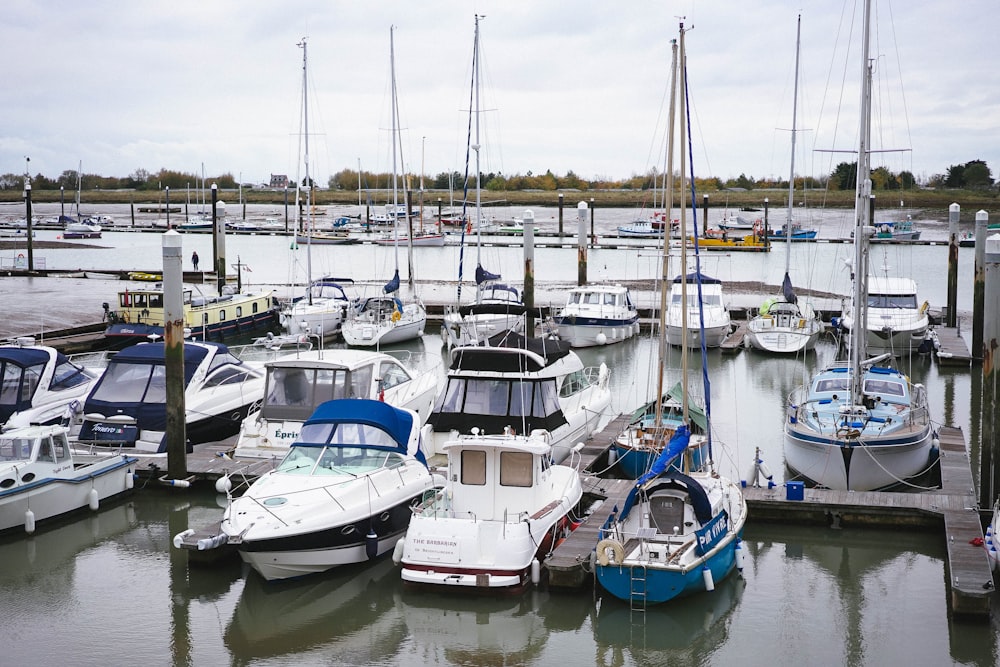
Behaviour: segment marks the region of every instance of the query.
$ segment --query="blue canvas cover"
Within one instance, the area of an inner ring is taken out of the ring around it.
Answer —
[[[387,447],[364,443],[363,446],[397,452],[404,455],[412,454],[422,463],[426,464],[426,459],[422,451],[410,452],[408,448],[410,436],[414,421],[411,413],[381,401],[366,399],[335,399],[320,404],[309,419],[304,423],[302,433],[308,433],[310,425],[362,424],[380,429],[388,434],[395,443],[395,447]],[[314,446],[336,445],[336,442],[313,443],[304,441],[293,443],[297,446]],[[349,446],[359,446],[357,442]]]
[[[45,350],[19,347],[1,347],[0,352],[0,384],[4,389],[0,394],[0,425],[4,424],[15,414],[31,407],[33,392],[25,391],[24,385],[25,379],[25,369],[41,366],[37,373],[40,375],[49,359],[49,354]],[[60,353],[61,360],[65,360],[64,356]]]
[[[485,269],[481,265],[477,265],[475,272],[475,280],[477,285],[481,285],[483,282],[497,280],[501,279],[501,274],[494,274]]]

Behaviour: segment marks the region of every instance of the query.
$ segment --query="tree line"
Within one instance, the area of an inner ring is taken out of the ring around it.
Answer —
[[[241,185],[234,176],[227,172],[202,179],[193,173],[162,169],[154,173],[141,168],[124,178],[112,177],[67,170],[54,179],[39,173],[30,177],[33,189],[76,191],[79,181],[81,190],[117,190],[158,191],[168,187],[175,192],[196,189],[213,182],[221,189],[235,189]],[[585,179],[570,171],[560,177],[548,169],[542,174],[528,173],[509,175],[494,172],[480,173],[480,182],[487,191],[628,190],[649,190],[663,187],[663,174],[654,170],[645,174],[634,174],[628,178],[618,180],[603,178]],[[995,190],[997,186],[987,162],[978,160],[952,165],[943,173],[932,176],[924,183],[919,183],[910,171],[893,172],[883,166],[873,169],[871,176],[874,190],[906,190],[918,187]],[[344,169],[328,177],[327,188],[342,190],[363,190],[383,190],[391,187],[392,174]],[[788,189],[788,179],[774,178],[755,179],[742,174],[724,181],[718,177],[695,178],[695,186],[700,191],[775,189]],[[828,177],[796,177],[796,188],[846,190],[854,190],[858,163],[841,162]],[[453,171],[425,177],[424,188],[439,190],[450,190],[456,193],[475,190],[476,176]],[[25,174],[0,174],[0,190],[23,189]],[[419,188],[419,175],[404,179],[405,188],[412,190]],[[262,184],[244,184],[245,188],[257,188]]]

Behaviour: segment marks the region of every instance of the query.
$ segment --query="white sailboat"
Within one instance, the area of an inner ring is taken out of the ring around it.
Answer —
[[[364,299],[354,308],[350,310],[341,330],[344,340],[348,345],[370,347],[416,339],[423,335],[427,317],[424,305],[417,299],[413,302],[405,304],[395,294],[400,288],[398,217],[393,221],[395,238],[394,247],[395,269],[394,277],[383,287],[383,295]],[[398,210],[397,156],[398,137],[398,108],[395,69],[393,26],[390,30],[391,96],[393,174],[393,205]]]
[[[307,44],[304,37],[298,45],[303,52],[302,79],[302,117],[306,197],[305,208],[307,212],[306,228],[307,284],[305,294],[281,310],[280,317],[283,327],[292,335],[316,334],[324,338],[332,337],[339,332],[351,299],[345,292],[343,286],[344,280],[326,278],[313,282],[312,277],[311,245],[313,229],[311,191],[312,183],[309,171],[309,150],[307,52]],[[296,186],[296,215],[301,210],[298,204],[299,190]],[[300,223],[296,220],[297,230]]]
[[[792,220],[795,175],[794,177],[798,81],[801,19],[800,15],[797,25],[795,79],[791,137],[791,151],[788,206],[786,221],[783,230],[786,242],[786,263],[781,298],[770,298],[766,300],[755,317],[749,321],[745,340],[748,346],[766,352],[790,354],[813,349],[823,329],[822,323],[813,309],[806,304],[798,304],[798,296],[794,293],[790,276],[791,242],[795,226]]]
[[[838,362],[814,376],[810,384],[791,396],[784,427],[786,464],[792,472],[815,484],[838,490],[868,491],[886,488],[921,473],[930,463],[933,435],[925,387],[911,384],[906,376],[894,369],[875,365],[893,355],[868,358],[866,335],[852,335],[850,339],[849,361]],[[854,232],[854,288],[852,298],[856,330],[865,332],[869,313],[868,270],[869,239],[875,230],[870,226],[870,213],[872,184],[870,176],[871,124],[870,0],[866,0],[863,29],[860,122]]]

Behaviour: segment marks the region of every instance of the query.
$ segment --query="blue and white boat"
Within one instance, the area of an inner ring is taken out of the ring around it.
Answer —
[[[33,337],[18,338],[10,344],[0,345],[0,431],[40,424],[55,424],[68,422],[74,416],[100,374],[76,363],[54,348],[35,344]]]
[[[787,234],[785,224],[768,232],[768,239],[772,241],[806,241],[815,239],[819,231],[814,228],[808,228],[802,227],[800,223],[792,223],[791,228],[791,233]]]
[[[708,442],[704,436],[691,436],[687,426],[681,425],[650,471],[637,480],[619,512],[613,512],[599,531],[595,566],[598,582],[612,595],[640,607],[663,603],[682,596],[713,590],[715,582],[723,579],[741,565],[740,538],[748,512],[739,485],[706,467],[699,471],[681,472],[673,465],[700,451]]]
[[[569,342],[572,347],[584,347],[604,345],[623,341],[639,333],[639,317],[637,308],[631,297],[628,288],[620,285],[589,284],[572,288],[569,292],[565,306],[554,318],[561,339]]]
[[[896,370],[876,365],[892,358],[893,351],[870,359],[867,332],[870,318],[881,303],[872,304],[869,289],[869,240],[875,231],[870,225],[871,205],[870,153],[871,119],[870,2],[866,2],[863,34],[860,118],[853,257],[854,287],[851,297],[851,331],[848,360],[836,363],[815,375],[810,384],[791,396],[784,422],[785,462],[789,469],[807,481],[835,490],[868,491],[894,486],[923,472],[932,463],[933,439],[927,393],[922,385],[911,385],[907,377]],[[907,305],[916,306],[914,297]]]
[[[445,480],[432,476],[420,443],[420,421],[416,413],[378,401],[363,399],[340,399],[322,403],[302,428],[299,438],[276,468],[257,479],[240,498],[231,497],[223,518],[218,541],[236,546],[242,558],[269,581],[321,572],[337,566],[365,562],[392,550],[409,525],[413,507]]]

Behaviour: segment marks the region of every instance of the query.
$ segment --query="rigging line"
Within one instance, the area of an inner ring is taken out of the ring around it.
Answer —
[[[473,115],[475,111],[473,105],[474,95],[478,80],[477,72],[478,64],[479,38],[479,21],[480,17],[475,15],[475,29],[472,68],[470,80],[469,105],[469,114],[466,139],[465,170],[464,170],[461,225],[459,252],[459,268],[456,300],[460,303],[463,277],[465,240],[466,232],[470,220],[467,212],[468,202],[469,170]],[[476,221],[477,226],[481,224],[481,220]]]

